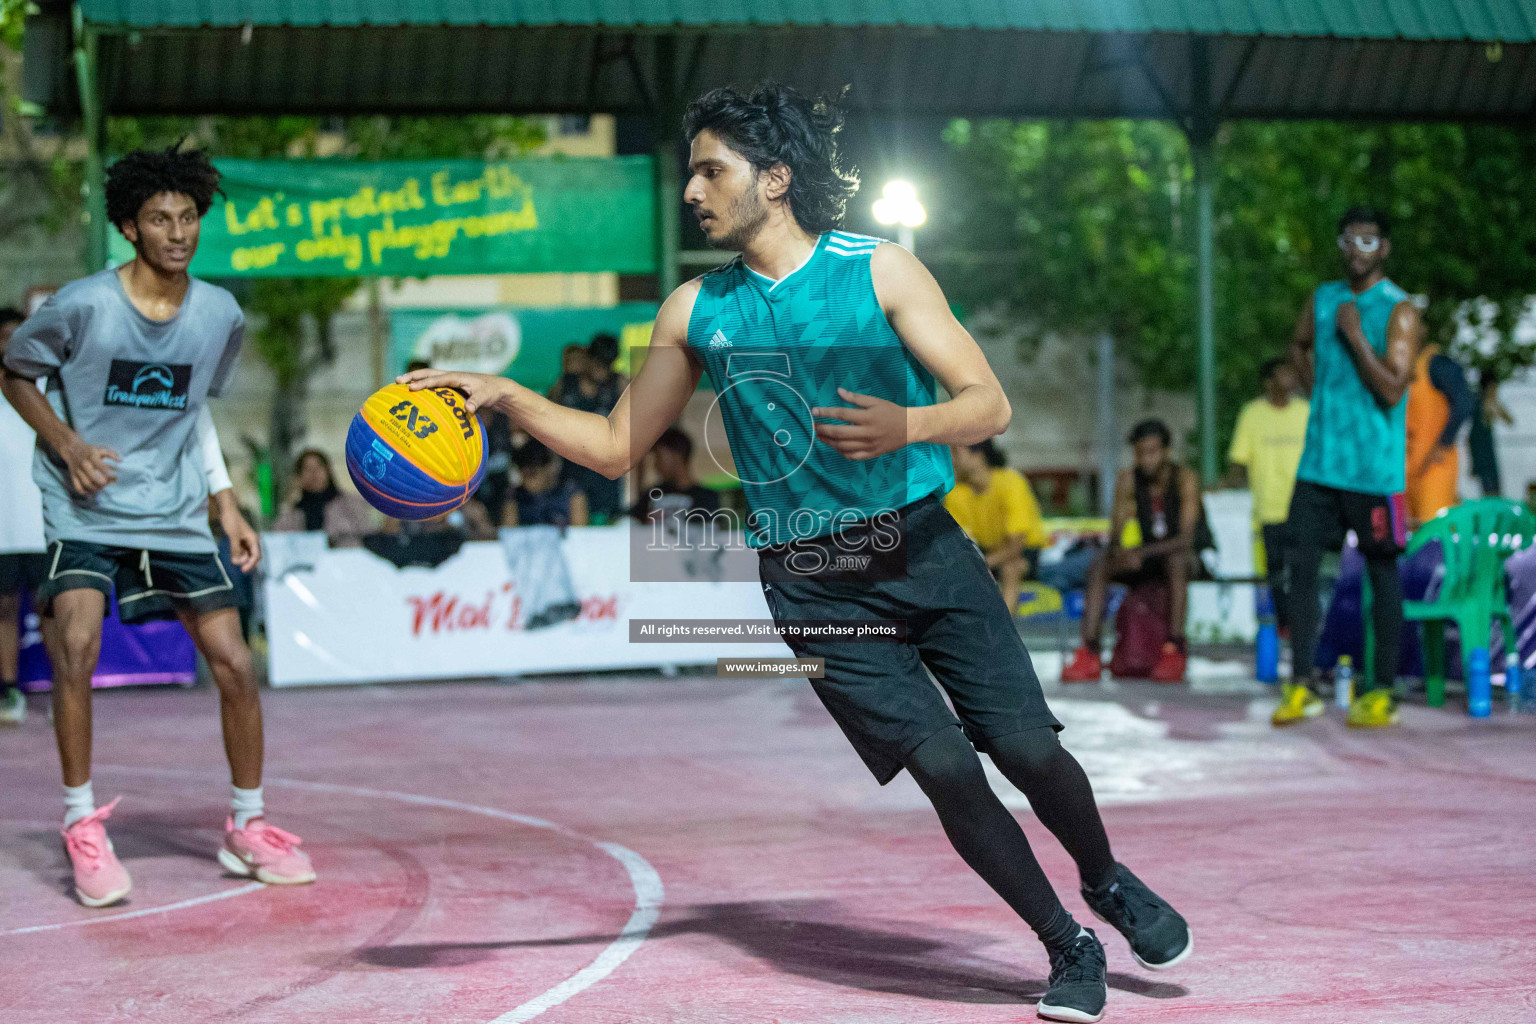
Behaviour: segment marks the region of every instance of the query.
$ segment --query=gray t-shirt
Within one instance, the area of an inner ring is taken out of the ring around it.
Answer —
[[[129,299],[114,268],[65,285],[16,330],[5,350],[5,366],[26,377],[47,377],[47,397],[55,412],[88,443],[111,448],[122,457],[115,467],[117,479],[90,498],[73,494],[64,462],[39,442],[32,474],[42,492],[46,541],[75,540],[133,548],[183,552],[215,552],[207,520],[207,484],[196,432],[197,414],[209,396],[218,396],[231,375],[243,336],[244,316],[232,295],[223,289],[193,278],[176,317],[158,322],[143,315]]]

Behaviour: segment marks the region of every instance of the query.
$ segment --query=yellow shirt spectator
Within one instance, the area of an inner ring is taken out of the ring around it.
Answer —
[[[1255,522],[1260,525],[1283,523],[1288,519],[1289,506],[1304,445],[1310,403],[1293,397],[1281,408],[1263,397],[1249,402],[1239,414],[1229,453],[1229,461],[1246,467],[1249,487],[1253,496]]]
[[[968,483],[960,483],[944,498],[945,507],[971,538],[986,551],[994,548],[1011,534],[1023,534],[1025,548],[1043,548],[1048,542],[1039,506],[1026,479],[1017,471],[1006,468],[993,468],[985,491],[978,494]]]

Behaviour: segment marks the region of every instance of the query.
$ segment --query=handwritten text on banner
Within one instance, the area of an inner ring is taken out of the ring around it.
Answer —
[[[544,158],[485,163],[467,160],[366,162],[331,160],[258,161],[218,160],[224,194],[205,219],[192,273],[202,277],[263,276],[415,276],[446,273],[595,272],[647,273],[655,270],[654,189],[650,157]],[[132,251],[121,237],[113,236],[115,258],[131,259]]]

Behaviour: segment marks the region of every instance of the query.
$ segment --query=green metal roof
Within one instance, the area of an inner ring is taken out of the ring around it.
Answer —
[[[808,91],[835,91],[850,84],[849,105],[857,113],[896,116],[1137,116],[1181,119],[1318,117],[1530,121],[1536,117],[1536,0],[79,0],[86,22],[100,33],[100,72],[105,109],[120,114],[431,113],[676,113],[676,101],[716,85],[778,79]],[[24,69],[27,97],[63,114],[78,109],[67,1],[41,0],[42,13],[28,20]]]
[[[791,26],[894,27],[1071,32],[1177,33],[1528,42],[1536,38],[1536,11],[1523,0],[939,0],[579,0],[80,0],[83,13],[91,23],[133,29],[173,27],[368,27],[419,26],[502,27],[567,26],[648,27]]]

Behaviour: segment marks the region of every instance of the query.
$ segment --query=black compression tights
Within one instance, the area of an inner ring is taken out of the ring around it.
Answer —
[[[1079,928],[1061,904],[1032,851],[1022,828],[991,790],[977,752],[956,725],[927,739],[908,756],[905,766],[931,801],[953,846],[963,859],[1021,916],[1047,946],[1058,947],[1074,939]],[[1076,759],[1059,744],[1053,729],[1047,725],[993,741],[992,758],[1005,777],[1025,794],[1036,814],[1074,858],[1084,885],[1096,889],[1109,882],[1115,865],[1088,779]]]

